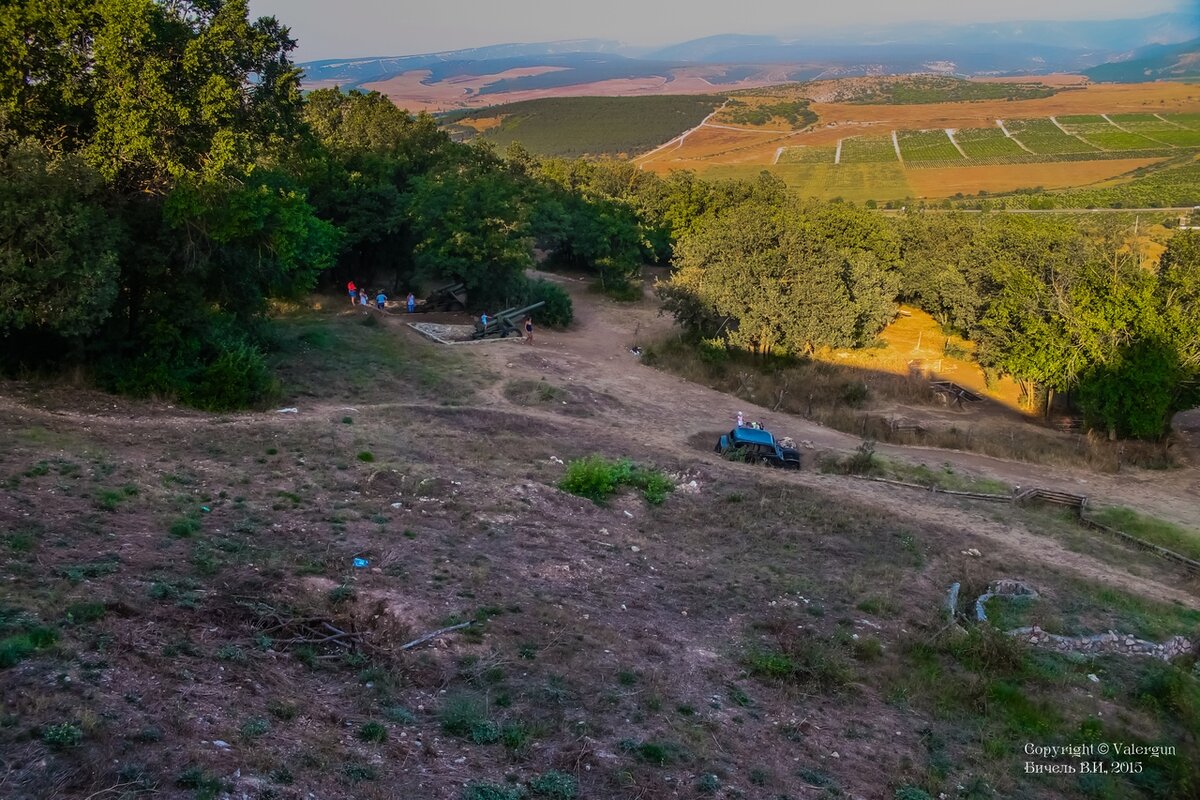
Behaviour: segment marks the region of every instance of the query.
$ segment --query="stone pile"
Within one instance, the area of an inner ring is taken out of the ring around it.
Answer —
[[[1031,644],[1061,652],[1072,652],[1084,654],[1110,654],[1147,656],[1167,661],[1196,651],[1197,645],[1184,636],[1175,636],[1162,643],[1156,643],[1113,631],[1090,636],[1070,637],[1049,633],[1036,626],[1024,627],[1008,631],[1008,635],[1018,637]]]

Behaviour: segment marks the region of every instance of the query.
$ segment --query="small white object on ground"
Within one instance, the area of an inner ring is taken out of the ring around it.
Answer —
[[[298,408],[294,407],[289,407],[285,408],[278,409],[276,413],[291,413],[293,414],[298,413]]]
[[[1101,682],[1097,675],[1089,673],[1087,677],[1091,682],[1096,683]]]

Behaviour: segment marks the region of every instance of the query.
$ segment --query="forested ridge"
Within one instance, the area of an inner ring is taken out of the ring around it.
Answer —
[[[9,371],[84,364],[102,386],[126,393],[172,397],[210,410],[251,406],[269,400],[276,388],[264,354],[273,343],[266,315],[269,299],[296,297],[355,278],[401,292],[434,280],[462,280],[478,308],[557,296],[561,290],[525,279],[536,246],[558,264],[594,273],[602,286],[619,292],[643,263],[671,263],[677,270],[660,291],[666,307],[703,346],[805,356],[820,347],[870,346],[904,300],[926,309],[947,327],[977,340],[983,367],[1025,381],[1034,403],[1070,391],[1093,425],[1117,435],[1158,437],[1173,411],[1196,402],[1200,356],[1200,239],[1194,231],[1176,233],[1156,270],[1146,270],[1122,231],[1066,219],[907,214],[891,219],[851,205],[799,201],[776,179],[712,183],[682,171],[661,178],[621,161],[538,158],[516,144],[502,154],[487,144],[454,143],[429,116],[411,116],[378,94],[321,90],[302,97],[288,30],[272,18],[250,20],[246,0],[70,0],[54,7],[26,0],[0,9],[0,47],[10,54],[0,73],[0,341]]]

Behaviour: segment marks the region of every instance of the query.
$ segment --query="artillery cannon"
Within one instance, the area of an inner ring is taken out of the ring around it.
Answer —
[[[531,312],[543,306],[545,301],[540,302],[518,309],[507,309],[499,312],[493,317],[489,317],[486,327],[481,321],[476,320],[472,339],[482,339],[496,336],[504,338],[513,333],[520,335],[520,326],[525,317]]]
[[[418,308],[422,311],[442,311],[465,310],[467,297],[465,284],[459,282],[446,285],[434,290],[429,295]]]

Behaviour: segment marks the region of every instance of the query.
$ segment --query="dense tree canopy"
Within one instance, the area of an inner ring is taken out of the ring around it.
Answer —
[[[775,352],[808,353],[822,345],[849,346],[868,344],[894,316],[898,286],[898,251],[896,237],[879,216],[847,206],[748,199],[717,214],[712,222],[685,236],[677,243],[677,272],[663,293],[669,307],[682,311],[699,305],[712,310],[689,321],[717,327],[698,331],[710,336],[720,333],[731,345],[763,353]]]

